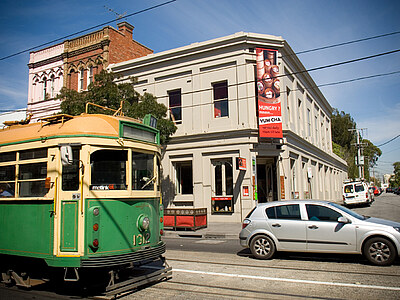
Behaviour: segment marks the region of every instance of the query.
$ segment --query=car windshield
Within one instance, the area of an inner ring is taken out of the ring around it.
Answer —
[[[354,217],[360,220],[364,220],[367,218],[363,216],[362,216],[351,210],[336,203],[332,203],[331,201],[330,205],[337,208]]]

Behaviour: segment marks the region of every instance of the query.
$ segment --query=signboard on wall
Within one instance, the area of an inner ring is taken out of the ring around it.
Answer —
[[[277,63],[277,50],[258,48],[256,48],[257,85],[257,93],[259,128],[259,138],[283,138],[282,129],[282,117],[281,110],[280,91],[279,70]]]
[[[281,195],[281,199],[285,199],[285,191],[284,180],[284,176],[280,176],[280,183]]]
[[[237,170],[242,170],[246,171],[246,159],[241,157],[237,157],[236,160],[236,164]]]

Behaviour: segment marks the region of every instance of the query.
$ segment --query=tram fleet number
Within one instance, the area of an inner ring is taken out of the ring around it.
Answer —
[[[145,236],[141,234],[135,235],[133,235],[133,246],[142,245],[144,245],[150,243],[149,237],[150,239],[150,234],[148,233],[147,232]]]

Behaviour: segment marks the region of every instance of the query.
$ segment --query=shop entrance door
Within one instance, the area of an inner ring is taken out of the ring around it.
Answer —
[[[257,158],[257,182],[258,202],[261,203],[274,201],[278,201],[278,194],[276,166],[276,158],[260,158],[262,159]]]

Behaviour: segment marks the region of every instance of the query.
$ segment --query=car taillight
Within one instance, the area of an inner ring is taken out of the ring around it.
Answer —
[[[99,245],[99,241],[96,239],[94,239],[93,242],[93,247],[96,247],[96,249]]]
[[[246,226],[247,228],[247,224],[248,225],[252,222],[250,220],[246,219],[245,219],[242,224],[242,228],[243,230]]]

